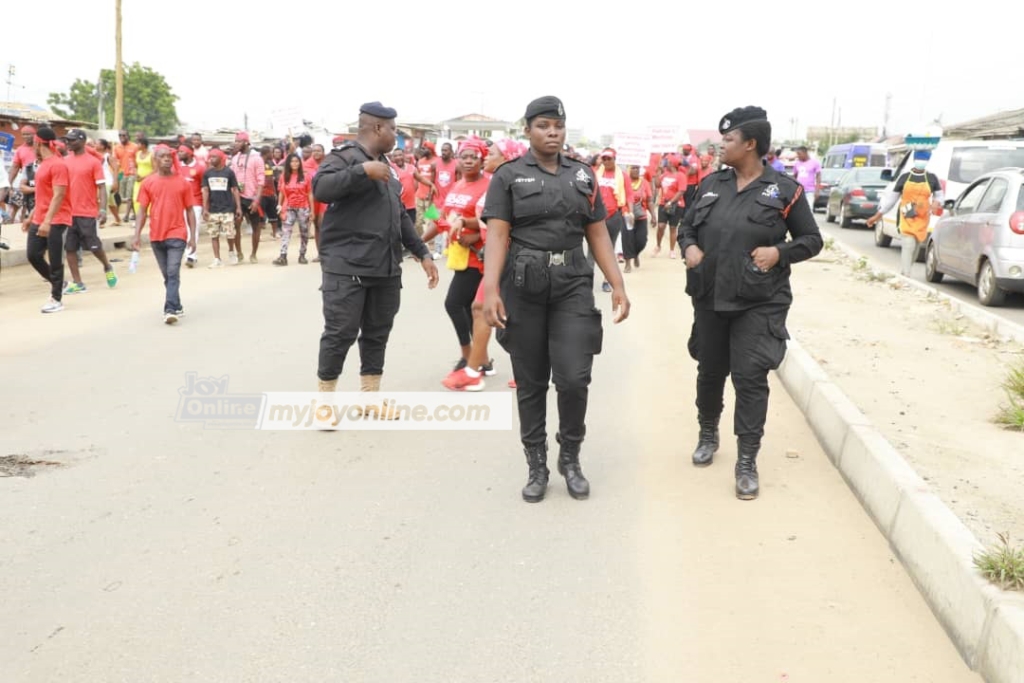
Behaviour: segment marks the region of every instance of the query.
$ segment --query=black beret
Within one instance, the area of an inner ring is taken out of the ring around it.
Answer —
[[[564,108],[561,100],[553,96],[546,96],[534,100],[526,107],[525,119],[530,120],[539,116],[544,116],[550,118],[565,118]]]
[[[35,134],[41,139],[48,142],[51,141],[55,141],[57,138],[56,134],[53,129],[47,126],[40,126],[37,130]]]
[[[378,101],[363,104],[360,108],[360,113],[383,119],[394,119],[397,117],[397,113],[395,109],[384,106]]]
[[[724,116],[721,120],[719,126],[719,133],[724,134],[745,124],[757,121],[767,121],[767,111],[758,107],[749,106],[741,108],[736,108]]]

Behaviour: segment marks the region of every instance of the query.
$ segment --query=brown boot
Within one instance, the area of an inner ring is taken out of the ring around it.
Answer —
[[[380,391],[382,375],[361,375],[361,391],[364,392],[376,393]],[[397,420],[399,418],[397,414],[390,414],[380,411],[381,419]]]
[[[318,380],[318,392],[323,393],[331,393],[335,392],[338,380],[334,379],[335,380]]]

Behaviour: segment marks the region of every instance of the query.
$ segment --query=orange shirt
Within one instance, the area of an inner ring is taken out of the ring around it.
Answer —
[[[114,154],[118,161],[121,172],[128,176],[135,175],[137,171],[136,162],[136,154],[138,150],[138,146],[134,142],[129,142],[127,146],[119,144],[114,146]]]

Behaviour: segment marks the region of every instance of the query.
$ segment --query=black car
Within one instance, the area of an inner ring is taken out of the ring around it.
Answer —
[[[842,228],[851,227],[853,220],[866,220],[878,211],[881,192],[887,187],[887,182],[882,177],[883,168],[877,167],[849,169],[830,191],[826,207],[826,221],[835,223],[837,216]]]
[[[843,168],[823,168],[820,173],[820,183],[815,195],[814,206],[814,210],[825,209],[828,203],[829,196],[831,189],[849,169]]]

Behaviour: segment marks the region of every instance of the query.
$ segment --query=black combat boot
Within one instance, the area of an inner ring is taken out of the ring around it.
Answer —
[[[712,464],[713,458],[719,447],[719,417],[707,417],[699,414],[698,419],[700,428],[698,444],[692,455],[692,461],[695,466],[707,466]]]
[[[573,444],[563,443],[559,437],[558,441],[560,445],[558,464],[558,471],[566,479],[567,489],[572,498],[579,500],[583,500],[588,498],[590,490],[589,483],[582,473],[579,459],[580,443]]]
[[[738,457],[735,469],[736,483],[736,496],[742,500],[752,500],[757,498],[759,490],[758,474],[756,464],[756,460],[760,447],[759,439],[742,438],[738,439]]]
[[[522,497],[527,502],[534,503],[542,501],[545,495],[549,477],[549,471],[546,465],[547,459],[547,449],[546,445],[525,447],[524,450],[529,468],[529,479],[522,491]]]

